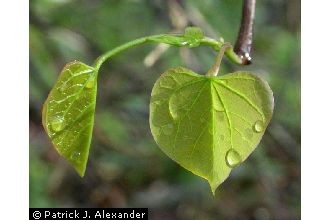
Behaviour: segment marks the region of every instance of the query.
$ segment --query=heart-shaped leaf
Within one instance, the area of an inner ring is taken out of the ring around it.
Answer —
[[[150,106],[150,127],[154,138],[161,149],[172,159],[191,172],[208,180],[213,194],[216,189],[228,176],[232,168],[236,166],[246,159],[256,147],[260,141],[271,118],[273,110],[273,94],[267,83],[251,73],[243,72],[236,72],[219,77],[213,76],[203,76],[184,68],[176,68],[167,71],[158,79],[153,88]]]
[[[59,154],[66,158],[74,167],[81,177],[84,175],[88,158],[94,120],[94,116],[96,100],[97,83],[96,80],[96,73],[93,68],[75,60],[74,62],[67,64],[62,71],[55,85],[48,96],[48,97],[43,106],[42,117],[43,125],[52,142]]]

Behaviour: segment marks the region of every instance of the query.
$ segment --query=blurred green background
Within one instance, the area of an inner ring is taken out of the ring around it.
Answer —
[[[282,220],[300,219],[300,55],[300,0],[279,0],[257,1],[253,49],[253,64],[249,66],[238,66],[225,59],[222,69],[223,73],[249,69],[267,80],[274,92],[275,102],[274,116],[259,147],[242,165],[232,171],[231,175],[218,189],[214,198],[206,181],[185,170],[167,157],[156,145],[149,130],[148,109],[150,95],[153,84],[162,72],[171,67],[184,66],[204,74],[211,65],[216,54],[209,48],[202,47],[191,49],[159,46],[152,44],[132,49],[119,55],[103,66],[99,75],[95,125],[89,160],[85,177],[81,179],[65,160],[60,157],[52,146],[41,125],[41,107],[63,66],[67,63],[76,59],[91,65],[99,55],[125,42],[142,36],[170,32],[181,32],[185,26],[194,25],[201,27],[208,36],[217,38],[221,36],[227,41],[234,43],[238,32],[241,14],[242,0],[105,0],[30,0],[30,185],[30,207],[149,207],[149,219],[255,219],[259,220],[276,219]]]

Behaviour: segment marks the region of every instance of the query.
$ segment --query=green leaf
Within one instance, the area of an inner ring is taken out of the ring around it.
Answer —
[[[182,47],[186,46],[190,47],[190,48],[199,46],[204,37],[204,35],[201,29],[197,27],[187,27],[183,35],[176,35],[172,34],[160,35],[153,36],[148,38],[149,41],[154,42],[163,43],[175,46]]]
[[[43,106],[42,117],[43,125],[46,131],[57,151],[72,164],[80,176],[84,176],[85,171],[88,158],[94,120],[94,116],[96,100],[97,83],[96,78],[97,74],[92,67],[86,65],[78,61],[74,61],[66,65],[63,69],[55,85],[48,96],[48,97]]]
[[[185,38],[188,43],[188,46],[191,47],[195,47],[199,46],[199,45],[201,41],[204,37],[204,35],[201,29],[197,27],[187,27],[185,30],[183,37]]]
[[[157,80],[153,88],[150,106],[150,126],[153,137],[161,149],[166,154],[173,160],[191,172],[208,180],[213,194],[216,189],[228,176],[232,168],[238,165],[247,158],[256,147],[260,141],[271,118],[273,110],[273,97],[272,92],[267,83],[251,73],[243,72],[237,72],[218,77],[204,76],[195,73],[190,70],[182,68],[176,68],[167,71]]]

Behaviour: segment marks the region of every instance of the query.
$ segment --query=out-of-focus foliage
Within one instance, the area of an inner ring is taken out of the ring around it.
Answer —
[[[230,178],[221,185],[214,198],[209,190],[207,182],[193,175],[166,157],[155,144],[150,133],[148,119],[149,115],[148,106],[152,87],[160,73],[171,67],[183,66],[204,74],[214,61],[215,53],[209,48],[182,49],[158,47],[154,44],[136,48],[119,55],[102,67],[98,81],[98,92],[94,131],[89,161],[85,177],[81,179],[65,160],[60,158],[42,129],[41,116],[42,105],[64,64],[77,59],[91,65],[96,57],[104,52],[129,40],[147,35],[181,31],[187,25],[200,26],[208,36],[222,37],[227,41],[234,43],[240,21],[242,0],[179,0],[158,1],[138,0],[105,1],[93,0],[82,1],[72,0],[30,0],[30,207],[148,207],[152,219],[300,219],[300,1],[295,0],[289,1],[281,0],[257,1],[256,17],[253,48],[253,64],[246,67],[226,62],[222,64],[222,73],[244,70],[255,72],[268,81],[274,93],[275,101],[274,116],[259,147],[241,166],[233,170]],[[144,58],[152,56],[155,62],[145,66]],[[158,59],[156,55],[165,51]]]

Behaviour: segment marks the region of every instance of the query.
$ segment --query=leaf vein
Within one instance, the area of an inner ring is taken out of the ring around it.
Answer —
[[[191,158],[194,152],[195,148],[196,147],[198,142],[206,130],[207,126],[204,126],[203,130],[201,131],[199,135],[196,139],[194,143],[193,148],[188,158]]]
[[[256,111],[261,115],[264,120],[265,117],[261,110],[246,97],[242,94],[234,89],[226,85],[216,82],[219,86],[220,85],[224,88],[225,88],[235,94],[239,97],[245,101]]]
[[[242,138],[243,139],[249,143],[249,145],[253,145],[251,141],[245,138],[245,137],[238,129],[234,128],[234,129],[238,134],[239,132],[239,134]]]
[[[216,92],[219,99],[219,100],[223,106],[223,107],[225,111],[225,113],[229,127],[230,136],[230,140],[231,148],[233,148],[232,133],[232,126],[231,121],[229,117],[228,111],[219,93],[219,92],[216,87],[212,84],[212,85],[214,88]]]
[[[204,84],[201,88],[197,95],[188,111],[186,111],[183,117],[181,117],[178,123],[178,129],[175,136],[173,144],[173,150],[176,146],[177,136],[179,132],[180,127],[182,119],[190,112],[194,105],[197,101],[201,94],[207,83],[207,82],[206,80]],[[201,81],[203,80],[200,80],[197,82]]]

